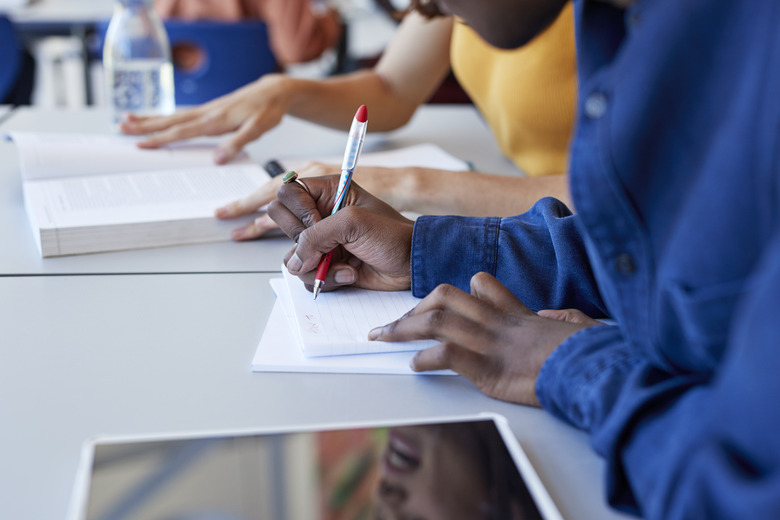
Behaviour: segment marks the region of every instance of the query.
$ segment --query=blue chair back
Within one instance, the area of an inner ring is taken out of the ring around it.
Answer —
[[[173,50],[178,46],[196,47],[202,54],[202,59],[197,67],[186,70],[174,64],[174,74],[176,103],[184,105],[200,104],[230,92],[255,80],[264,74],[276,71],[278,67],[276,60],[270,49],[266,25],[260,21],[251,21],[231,23],[206,22],[202,21],[190,22],[169,20],[164,23]]]
[[[7,97],[15,85],[21,66],[21,54],[20,45],[13,24],[6,16],[0,15],[0,103]]]
[[[270,48],[266,24],[260,21],[224,22],[200,21],[187,21],[168,19],[164,23],[172,49],[182,46],[199,49],[201,57],[197,66],[185,69],[174,62],[175,99],[177,105],[194,105],[203,103],[230,92],[255,80],[265,74],[278,70],[277,62]],[[108,22],[102,22],[95,27],[98,39],[98,51],[101,55]]]

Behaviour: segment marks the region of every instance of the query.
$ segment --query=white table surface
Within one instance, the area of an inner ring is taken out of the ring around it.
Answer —
[[[89,24],[110,18],[113,12],[115,0],[31,0],[25,5],[11,8],[6,12],[15,23],[53,23],[66,25],[81,24]]]
[[[284,236],[240,243],[230,241],[217,243],[41,259],[24,209],[17,149],[12,143],[0,142],[0,240],[4,245],[0,260],[0,275],[126,273],[235,272],[277,272],[283,256],[293,244]],[[519,174],[511,162],[502,156],[488,128],[471,106],[424,106],[409,124],[399,131],[383,134],[368,134],[363,152],[396,148],[424,142],[434,142],[455,156],[472,162],[483,171],[513,175]],[[252,159],[263,165],[269,158],[286,157],[315,158],[341,156],[346,138],[346,132],[332,130],[293,118],[285,118],[281,124],[248,147]],[[0,125],[0,133],[16,130],[89,133],[110,133],[108,114],[104,110],[86,109],[75,111],[60,111],[29,108],[18,108],[9,119]],[[359,183],[359,170],[355,179]]]
[[[0,503],[0,517],[17,520],[64,519],[83,439],[98,434],[141,434],[371,420],[466,414],[488,411],[504,414],[565,518],[573,520],[621,518],[604,505],[603,463],[589,448],[586,436],[541,411],[487,398],[462,377],[252,373],[249,365],[273,303],[268,274],[184,274],[180,275],[141,275],[0,277]]]

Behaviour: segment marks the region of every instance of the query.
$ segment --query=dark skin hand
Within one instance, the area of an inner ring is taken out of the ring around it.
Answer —
[[[284,184],[277,193],[277,199],[269,204],[268,214],[290,238],[296,242],[296,246],[285,256],[284,262],[289,271],[303,280],[309,290],[313,287],[316,270],[322,255],[335,248],[334,253],[323,290],[332,290],[344,285],[380,290],[407,290],[411,287],[410,260],[411,240],[414,223],[400,214],[387,204],[367,192],[353,181],[347,194],[344,207],[331,216],[339,175],[305,179],[310,195],[296,183]]]
[[[543,364],[556,347],[575,332],[600,323],[575,310],[545,310],[535,313],[522,304],[507,288],[487,273],[478,273],[471,280],[471,295],[449,285],[440,285],[407,314],[398,320],[369,332],[369,339],[384,341],[404,341],[420,339],[435,339],[441,343],[416,354],[411,367],[416,371],[450,369],[468,378],[486,395],[503,400],[526,405],[540,406],[535,390],[537,376]]]
[[[575,332],[600,323],[575,310],[545,310],[535,313],[527,308],[503,285],[487,273],[479,273],[471,279],[471,295],[449,285],[440,285],[403,318],[370,332],[369,339],[385,341],[404,341],[418,339],[436,339],[441,343],[415,355],[412,365],[415,371],[451,369],[465,376],[487,395],[512,402],[539,406],[535,391],[536,379],[541,366],[554,349]],[[334,215],[330,215],[339,176],[305,179],[311,195],[295,183],[283,185],[268,210],[269,214],[297,244],[285,257],[285,265],[311,289],[321,255],[336,247],[324,290],[330,290],[347,285],[380,290],[406,290],[410,288],[410,257],[413,223],[384,203],[353,183],[347,196],[346,205]]]

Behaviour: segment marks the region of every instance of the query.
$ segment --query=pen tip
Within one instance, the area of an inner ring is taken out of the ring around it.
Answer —
[[[358,122],[363,123],[367,122],[367,108],[365,105],[361,105],[357,111],[355,118]]]
[[[320,292],[321,288],[321,284],[320,280],[316,280],[315,283],[313,290],[313,299],[316,300],[318,295]]]

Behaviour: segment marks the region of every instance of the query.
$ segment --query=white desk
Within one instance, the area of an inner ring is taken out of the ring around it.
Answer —
[[[286,236],[241,243],[231,242],[43,259],[37,250],[24,208],[17,151],[12,143],[0,142],[0,240],[5,245],[0,260],[0,275],[126,273],[233,272],[277,272],[283,256],[293,244]],[[421,142],[434,142],[457,157],[474,162],[480,170],[506,174],[517,174],[517,170],[510,161],[502,157],[489,131],[474,109],[466,106],[429,106],[421,109],[411,123],[401,130],[386,134],[369,134],[363,151],[391,149]],[[282,124],[248,147],[251,157],[261,164],[273,157],[329,157],[342,155],[346,132],[331,130],[292,118],[286,118]],[[19,107],[10,119],[0,125],[0,133],[14,130],[99,133],[109,132],[108,115],[103,110],[55,111]]]
[[[17,520],[62,519],[69,500],[82,440],[96,434],[131,434],[254,427],[459,414],[493,411],[505,415],[565,517],[572,520],[621,518],[607,509],[603,500],[603,464],[591,451],[585,436],[541,411],[486,398],[462,377],[250,373],[249,365],[274,300],[265,274],[0,277],[0,371],[0,517]]]
[[[540,411],[487,398],[461,377],[252,373],[249,366],[274,301],[268,282],[276,270],[289,241],[258,241],[247,244],[225,243],[41,260],[33,244],[21,200],[18,165],[13,145],[0,142],[0,239],[4,245],[0,261],[0,508],[0,518],[40,520],[64,518],[83,439],[98,434],[135,434],[240,428],[462,414],[491,411],[505,415],[566,519],[621,519],[604,504],[603,464],[589,448],[586,436]],[[423,141],[433,142],[488,172],[517,174],[510,162],[502,158],[490,135],[473,110],[465,107],[425,107],[405,130],[385,135],[369,135],[365,150],[393,148]],[[345,133],[322,129],[290,118],[249,149],[254,160],[300,153],[310,157],[340,155]],[[51,113],[20,109],[0,129],[11,130],[107,131],[104,112]],[[97,276],[71,276],[67,273],[93,274]]]
[[[9,119],[13,115],[14,107],[7,105],[0,105],[0,124]]]
[[[110,18],[113,12],[114,0],[32,0],[29,4],[9,9],[7,13],[15,23],[28,24],[60,24],[64,25],[87,24]]]

